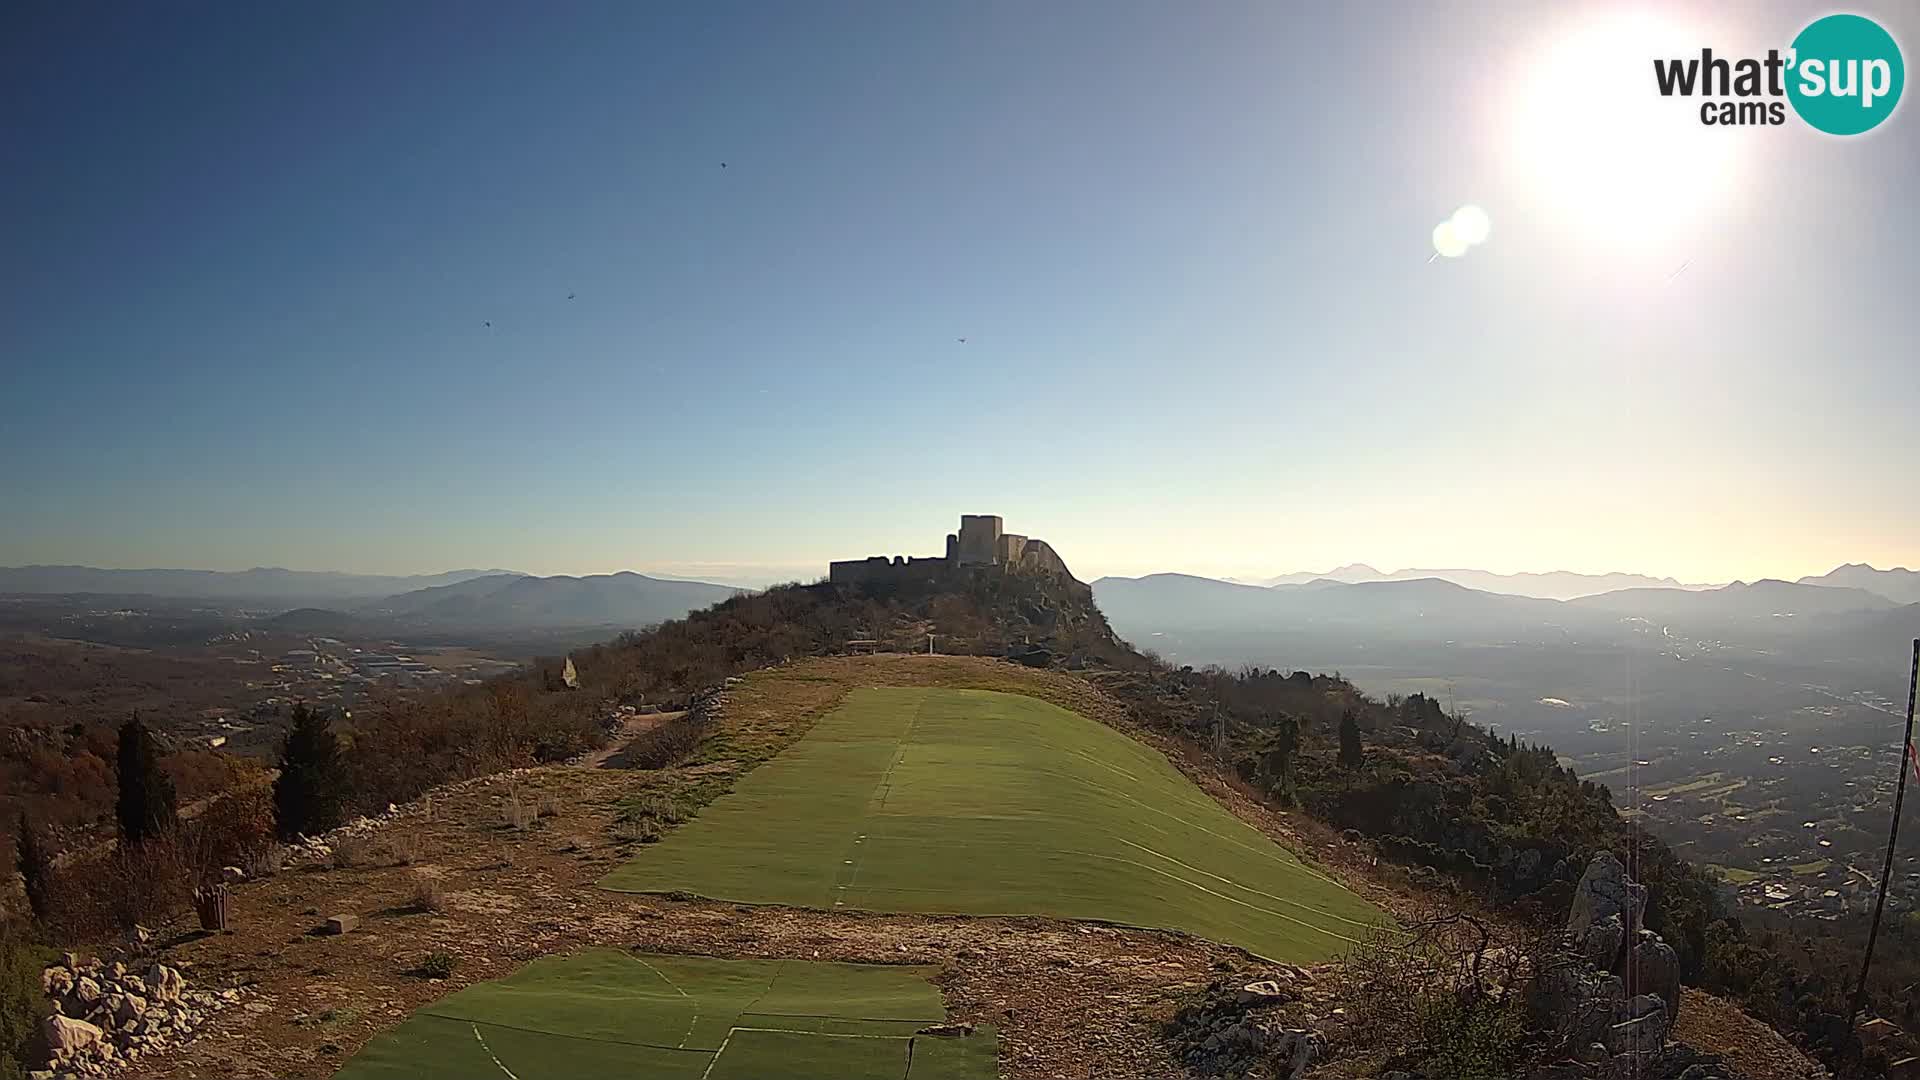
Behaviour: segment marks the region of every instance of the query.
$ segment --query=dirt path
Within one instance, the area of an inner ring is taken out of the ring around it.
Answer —
[[[626,751],[637,737],[667,721],[684,715],[683,711],[636,714],[627,717],[618,731],[609,738],[607,746],[574,762],[575,766],[588,769],[606,768]]]

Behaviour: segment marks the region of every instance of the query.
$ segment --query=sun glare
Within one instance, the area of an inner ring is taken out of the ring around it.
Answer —
[[[1506,149],[1517,178],[1536,210],[1564,226],[1581,245],[1642,250],[1664,245],[1734,193],[1743,132],[1704,126],[1687,99],[1660,97],[1654,84],[1651,61],[1656,57],[1689,55],[1714,40],[1710,29],[1647,12],[1593,12],[1529,48],[1517,81]]]

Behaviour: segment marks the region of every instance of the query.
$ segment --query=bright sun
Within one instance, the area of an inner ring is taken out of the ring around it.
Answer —
[[[1668,244],[1732,194],[1744,141],[1740,132],[1703,126],[1690,99],[1659,97],[1652,74],[1653,57],[1683,57],[1713,42],[1708,29],[1646,12],[1594,11],[1529,49],[1517,83],[1505,149],[1514,173],[1538,212],[1563,225],[1581,246],[1645,251]]]

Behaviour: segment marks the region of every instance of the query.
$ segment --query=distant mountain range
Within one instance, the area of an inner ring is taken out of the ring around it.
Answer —
[[[1633,588],[1580,598],[1569,602],[1581,608],[1649,618],[1682,618],[1706,615],[1739,619],[1823,615],[1886,610],[1899,606],[1890,598],[1863,589],[1767,579],[1751,583],[1735,582],[1717,589],[1691,591],[1673,588]]]
[[[209,604],[281,610],[273,625],[294,632],[374,633],[402,628],[473,628],[500,630],[602,627],[636,628],[681,616],[725,599],[743,590],[705,582],[661,579],[630,572],[585,576],[536,577],[513,571],[468,569],[418,576],[366,575],[264,568],[233,572],[165,569],[122,570],[72,566],[0,567],[0,594],[88,594],[204,601]]]
[[[1878,594],[1901,604],[1920,603],[1920,572],[1902,567],[1885,570],[1879,570],[1865,564],[1846,564],[1824,575],[1804,577],[1798,580],[1801,584],[1822,585],[1861,589]]]
[[[1387,574],[1363,563],[1353,563],[1321,574],[1306,572],[1288,574],[1249,583],[1263,586],[1305,584],[1317,581],[1332,581],[1350,584],[1385,581],[1438,579],[1482,591],[1535,598],[1564,600],[1635,587],[1657,587],[1699,590],[1713,586],[1683,584],[1674,579],[1624,573],[1588,574],[1563,571],[1506,574],[1470,569],[1402,569]]]
[[[308,603],[375,598],[425,588],[450,585],[478,578],[519,574],[504,570],[460,569],[437,574],[408,576],[364,575],[324,571],[301,571],[278,568],[257,568],[236,572],[175,569],[103,569],[83,566],[39,565],[0,569],[0,593],[142,595],[160,597],[292,605]]]
[[[1768,580],[1710,588],[1636,587],[1562,600],[1481,591],[1438,578],[1347,583],[1324,578],[1265,587],[1177,574],[1161,574],[1138,578],[1105,577],[1092,583],[1097,601],[1123,636],[1193,630],[1311,631],[1315,628],[1370,628],[1384,634],[1442,639],[1514,636],[1548,630],[1569,632],[1605,630],[1630,617],[1706,631],[1734,625],[1874,615],[1900,607],[1892,600],[1864,589]]]
[[[629,571],[606,575],[537,577],[507,574],[476,578],[404,593],[357,606],[354,613],[361,616],[492,627],[620,626],[636,628],[680,616],[726,599],[743,590],[716,584],[654,578]]]

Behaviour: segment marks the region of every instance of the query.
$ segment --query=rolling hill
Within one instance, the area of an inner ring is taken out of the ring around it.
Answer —
[[[1840,614],[1886,610],[1898,606],[1886,597],[1858,588],[1843,588],[1766,579],[1751,583],[1735,582],[1717,589],[1694,591],[1675,589],[1629,589],[1570,601],[1573,606],[1623,615],[1651,618],[1715,621]]]
[[[1800,584],[1859,589],[1875,593],[1899,604],[1920,603],[1920,572],[1902,567],[1880,570],[1866,564],[1845,564],[1823,575],[1802,577],[1798,580]]]
[[[659,579],[629,572],[584,577],[493,575],[391,596],[360,607],[360,614],[445,625],[471,625],[501,628],[576,626],[642,626],[676,618],[734,595],[743,590],[709,583]]]
[[[1319,574],[1294,573],[1271,578],[1255,583],[1267,586],[1301,584],[1324,580],[1353,584],[1370,582],[1438,579],[1476,590],[1531,598],[1563,600],[1635,587],[1665,587],[1687,589],[1703,589],[1711,586],[1685,585],[1672,578],[1658,578],[1628,573],[1589,574],[1565,571],[1531,572],[1504,574],[1474,569],[1403,569],[1387,573],[1360,562]]]
[[[1182,575],[1155,575],[1143,578],[1102,578],[1093,583],[1097,603],[1123,634],[1139,640],[1156,631],[1257,629],[1268,630],[1340,625],[1372,625],[1402,633],[1427,628],[1451,637],[1461,633],[1510,632],[1519,628],[1555,626],[1580,615],[1559,602],[1484,592],[1437,579],[1345,583],[1327,580],[1262,588]]]
[[[374,598],[412,590],[444,586],[488,576],[515,575],[513,571],[466,569],[428,575],[406,576],[346,574],[337,572],[258,568],[235,572],[180,569],[107,569],[63,564],[0,568],[0,593],[142,595],[159,597],[238,601],[289,606]]]

